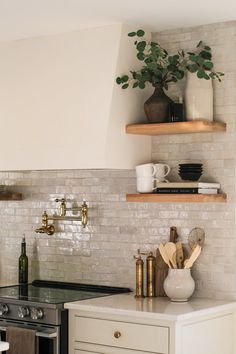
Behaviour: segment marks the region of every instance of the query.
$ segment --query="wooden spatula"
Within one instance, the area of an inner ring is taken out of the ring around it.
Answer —
[[[163,244],[160,244],[159,246],[159,250],[162,257],[165,263],[167,264],[169,268],[172,268],[170,262],[169,257]]]
[[[175,243],[171,242],[167,242],[164,246],[164,247],[166,254],[169,259],[170,264],[174,267],[172,268],[177,268],[176,259],[176,247]]]
[[[197,245],[196,246],[192,253],[190,257],[187,261],[184,267],[185,268],[191,268],[193,264],[196,260],[200,254],[201,252],[201,246]]]

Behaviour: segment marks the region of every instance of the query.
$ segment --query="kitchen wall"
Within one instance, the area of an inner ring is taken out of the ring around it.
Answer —
[[[184,242],[190,230],[196,226],[204,228],[206,235],[206,242],[203,253],[194,270],[194,275],[197,285],[197,295],[221,298],[236,298],[235,183],[236,150],[235,141],[236,85],[236,22],[213,25],[162,32],[154,35],[155,39],[172,51],[182,48],[193,48],[201,38],[212,47],[216,68],[225,72],[226,75],[222,84],[214,83],[215,93],[215,119],[227,122],[227,133],[162,136],[152,138],[152,161],[164,161],[170,164],[173,169],[170,179],[177,179],[176,165],[182,161],[203,161],[206,180],[219,181],[222,185],[222,190],[228,194],[227,204],[131,203],[125,202],[125,192],[135,192],[135,175],[133,170],[81,170],[10,172],[0,172],[0,184],[7,184],[9,189],[22,192],[24,197],[23,201],[11,202],[1,202],[0,217],[0,282],[17,281],[17,262],[22,234],[26,235],[30,265],[30,277],[35,278],[108,284],[134,287],[135,275],[135,263],[132,257],[138,247],[145,251],[155,250],[160,242],[168,241],[170,226],[175,225]],[[59,232],[52,236],[34,234],[34,230],[40,223],[43,210],[51,214],[57,211],[58,206],[54,201],[55,197],[63,197],[80,203],[84,197],[89,203],[89,224],[84,230],[78,223],[62,222],[55,225]],[[176,95],[182,93],[184,82],[177,88],[170,88],[170,95]]]

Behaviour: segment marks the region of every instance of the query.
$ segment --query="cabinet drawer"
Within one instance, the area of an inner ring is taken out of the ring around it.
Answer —
[[[147,351],[160,354],[168,354],[169,332],[168,327],[162,327],[115,321],[88,318],[84,317],[75,317],[75,341],[84,342],[130,349],[142,351]]]
[[[152,352],[151,352],[135,350],[131,349],[115,347],[101,345],[89,343],[80,342],[76,342],[76,346],[75,350],[73,354],[105,354],[156,354]]]

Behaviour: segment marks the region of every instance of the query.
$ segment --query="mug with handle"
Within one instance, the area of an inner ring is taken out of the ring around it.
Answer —
[[[137,191],[140,193],[152,193],[155,188],[154,183],[156,179],[152,177],[137,177]]]
[[[148,164],[144,164],[136,166],[136,174],[137,178],[146,177],[151,177],[155,176],[156,172],[157,172],[157,168],[155,164],[151,163],[146,163]]]
[[[156,170],[155,177],[158,183],[159,182],[168,182],[165,178],[170,172],[171,169],[169,165],[160,163],[156,163],[158,164],[155,164]]]

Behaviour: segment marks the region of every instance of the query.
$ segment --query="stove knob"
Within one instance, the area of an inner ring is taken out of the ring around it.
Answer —
[[[44,315],[44,313],[42,309],[41,308],[37,308],[33,307],[32,309],[31,307],[31,318],[34,320],[42,319]]]
[[[23,318],[29,316],[29,311],[28,307],[24,306],[20,306],[18,309],[18,317]]]
[[[9,311],[9,309],[7,305],[5,304],[0,304],[0,316],[2,316],[8,313]]]

